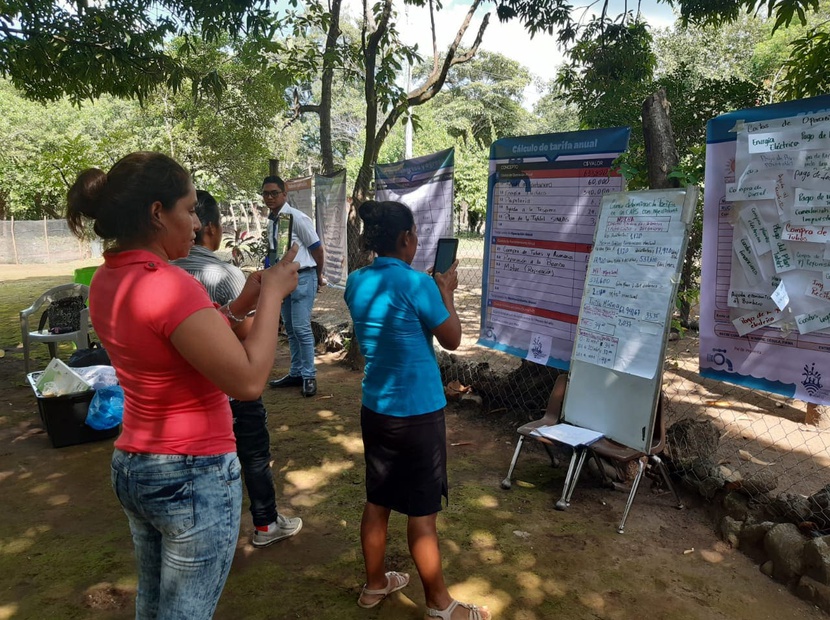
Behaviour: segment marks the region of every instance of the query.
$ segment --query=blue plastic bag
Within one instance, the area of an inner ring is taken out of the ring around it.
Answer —
[[[124,393],[122,388],[118,385],[103,387],[97,390],[90,403],[85,423],[90,427],[96,430],[103,430],[110,429],[121,424],[123,415],[124,401]]]

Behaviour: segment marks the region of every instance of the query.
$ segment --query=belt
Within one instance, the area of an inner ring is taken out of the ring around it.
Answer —
[[[302,273],[307,272],[312,270],[316,270],[316,266],[314,267],[308,267],[300,268],[298,271],[298,273]]]

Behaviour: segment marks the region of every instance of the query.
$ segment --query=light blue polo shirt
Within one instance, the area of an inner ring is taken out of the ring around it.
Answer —
[[[363,388],[363,405],[376,412],[397,417],[405,417],[429,413],[445,407],[446,400],[433,347],[432,330],[450,317],[435,281],[428,274],[416,271],[400,259],[377,256],[372,264],[349,274],[345,291],[345,300],[349,308],[360,348],[366,360]]]

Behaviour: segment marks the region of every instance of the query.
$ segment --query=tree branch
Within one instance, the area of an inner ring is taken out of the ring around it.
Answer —
[[[429,5],[430,19],[432,34],[433,56],[433,73],[437,72],[439,68],[439,57],[437,45],[436,30],[435,25],[433,0],[429,0]]]
[[[439,71],[433,71],[422,86],[408,93],[407,104],[411,106],[420,105],[435,96],[442,88],[449,70],[451,66],[465,62],[473,58],[479,47],[489,22],[489,13],[485,15],[472,48],[464,54],[456,57],[456,52],[477,8],[478,8],[482,0],[475,0],[469,9],[467,14],[458,31],[454,40],[449,47],[443,64]]]
[[[366,164],[376,160],[378,144],[376,131],[378,110],[377,94],[375,78],[375,68],[380,41],[387,31],[389,21],[392,11],[392,0],[384,0],[384,6],[376,28],[370,35],[365,50],[365,67],[364,96],[366,105],[365,144],[364,148],[363,163],[357,175],[366,177],[363,181],[368,188],[371,171]],[[361,184],[360,177],[357,185]]]
[[[489,22],[489,13],[484,16],[472,48],[462,55],[456,56],[456,52],[477,8],[482,0],[475,0],[471,6],[454,39],[448,48],[446,57],[439,72],[433,71],[423,85],[409,93],[405,102],[395,106],[386,117],[378,130],[374,139],[376,151],[383,142],[399,119],[408,108],[423,104],[431,99],[442,89],[450,67],[471,60],[478,50]]]
[[[489,14],[485,15],[485,16],[472,47],[464,54],[456,56],[453,59],[451,65],[461,64],[467,62],[473,58],[477,52],[483,39],[484,32],[488,25],[489,21]]]
[[[283,127],[283,129],[289,126],[299,119],[305,113],[315,113],[320,115],[321,108],[319,104],[300,104],[298,91],[295,87],[293,94],[293,113]]]

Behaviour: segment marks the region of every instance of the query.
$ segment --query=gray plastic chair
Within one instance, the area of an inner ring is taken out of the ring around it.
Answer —
[[[86,307],[80,311],[80,329],[76,331],[58,334],[49,333],[48,329],[30,330],[29,317],[44,310],[54,301],[80,295],[86,303],[89,295],[89,287],[82,284],[66,284],[51,289],[40,296],[31,306],[20,312],[20,321],[24,358],[25,373],[29,375],[30,342],[42,342],[47,344],[52,358],[57,357],[57,342],[74,341],[78,349],[89,348],[89,311]]]

